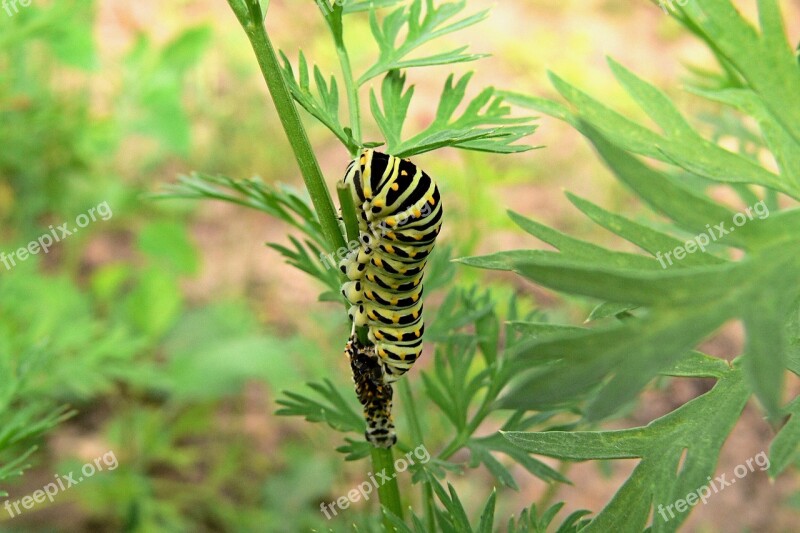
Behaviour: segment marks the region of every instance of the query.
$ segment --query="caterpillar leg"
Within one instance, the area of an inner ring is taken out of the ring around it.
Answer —
[[[364,409],[364,414],[367,425],[365,436],[366,440],[376,447],[389,448],[396,443],[396,437],[395,428],[391,414],[393,390],[390,384],[384,382],[382,366],[373,348],[362,346],[354,334],[348,342],[345,351],[351,365],[356,394]]]

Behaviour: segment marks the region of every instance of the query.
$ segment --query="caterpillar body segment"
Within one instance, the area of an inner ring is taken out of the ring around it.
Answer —
[[[377,446],[390,447],[394,442],[394,426],[391,420],[391,384],[404,375],[421,355],[424,329],[422,296],[423,290],[422,281],[426,264],[441,228],[443,211],[438,187],[429,175],[409,161],[365,148],[348,166],[343,180],[349,189],[356,207],[359,229],[358,248],[350,252],[338,266],[349,280],[342,285],[342,293],[350,304],[349,315],[355,327],[367,327],[370,346],[362,346],[353,334],[345,349],[351,362],[358,397],[364,407],[368,426],[367,440]]]
[[[376,447],[388,448],[396,444],[396,433],[391,413],[393,392],[392,386],[383,380],[383,371],[373,347],[362,346],[353,334],[347,344],[345,351],[350,363],[357,397],[364,408],[364,415],[367,426],[365,433],[366,440]]]

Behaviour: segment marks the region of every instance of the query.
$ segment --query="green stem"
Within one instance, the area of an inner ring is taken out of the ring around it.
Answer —
[[[353,196],[349,187],[342,182],[337,185],[337,193],[341,208],[342,216],[345,226],[349,250],[350,243],[354,241],[358,242],[360,233]],[[362,346],[369,345],[367,326],[362,326],[355,329],[357,336]],[[346,306],[349,310],[349,302],[346,302]]]
[[[246,0],[248,5],[244,6],[235,0],[227,0],[242,24],[253,49],[287,137],[293,151],[312,202],[320,220],[323,232],[333,251],[345,246],[344,239],[339,228],[331,197],[288,87],[283,77],[279,63],[260,14],[259,0]]]
[[[373,474],[383,473],[390,480],[379,486],[378,491],[381,505],[400,518],[403,519],[403,509],[401,504],[399,487],[397,481],[397,474],[395,469],[393,456],[391,448],[383,448],[371,447],[371,453],[373,468]],[[386,531],[395,531],[394,527],[386,516],[383,516],[383,523]]]
[[[358,241],[359,237],[359,228],[355,205],[350,187],[340,182],[337,186],[337,194],[341,208],[342,216],[345,226],[348,243],[354,241]]]
[[[281,71],[276,55],[265,28],[258,0],[227,0],[230,6],[245,31],[253,49],[287,137],[291,146],[328,243],[335,250],[347,246],[340,230],[332,201],[317,160]],[[391,449],[372,448],[373,471],[387,474],[391,480],[378,488],[381,504],[402,519],[402,508]],[[388,519],[384,517],[384,524],[390,532],[393,529]]]
[[[348,99],[349,119],[352,139],[355,144],[347,143],[352,156],[354,157],[362,144],[360,118],[360,106],[358,92],[358,86],[354,80],[348,52],[344,43],[343,30],[343,5],[337,2],[331,9],[326,2],[317,0],[317,4],[326,20],[331,31],[341,68],[345,84],[345,89]]]
[[[358,89],[353,78],[352,70],[348,54],[342,40],[337,40],[336,43],[337,52],[343,73],[348,101],[350,124],[352,135],[357,147],[362,146],[360,119],[360,106],[358,94]],[[355,153],[350,154],[355,156]]]
[[[398,391],[408,419],[412,442],[415,446],[423,444],[423,433],[413,396],[407,379],[403,379],[398,382]],[[422,493],[424,509],[424,518],[427,531],[435,531],[435,506],[433,489],[429,481],[425,480],[422,483]]]

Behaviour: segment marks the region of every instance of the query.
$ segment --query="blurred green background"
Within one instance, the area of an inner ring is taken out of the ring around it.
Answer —
[[[327,375],[343,391],[351,384],[342,350],[349,326],[338,305],[316,302],[320,288],[286,265],[264,242],[288,243],[289,228],[262,215],[222,204],[151,200],[145,195],[191,170],[301,185],[296,167],[244,35],[224,1],[35,1],[29,6],[0,10],[0,251],[9,254],[105,202],[114,216],[93,221],[50,249],[0,271],[0,469],[16,470],[15,457],[32,466],[23,477],[8,477],[0,486],[14,501],[112,449],[120,464],[13,518],[0,508],[0,530],[15,531],[302,531],[344,528],[345,523],[327,523],[319,512],[319,501],[329,501],[363,479],[363,465],[348,464],[332,450],[341,444],[337,434],[322,426],[274,416],[276,395]],[[476,84],[548,96],[547,69],[608,98],[630,116],[639,113],[612,81],[604,57],[612,56],[691,107],[679,90],[683,61],[704,64],[703,50],[652,4],[626,0],[506,0],[495,4],[489,20],[465,31],[472,50],[493,56],[459,71],[476,70]],[[544,118],[531,143],[547,148],[507,157],[445,151],[420,156],[418,163],[439,180],[448,209],[443,238],[458,256],[507,249],[526,241],[504,215],[509,208],[590,240],[616,242],[568,207],[563,188],[610,208],[635,214],[640,207],[614,182],[574,131]],[[327,32],[307,1],[273,0],[267,21],[274,43],[294,56],[298,45],[331,70],[337,65]],[[731,516],[728,509],[754,496],[732,488],[692,515],[687,531],[788,531],[797,515],[772,500],[748,507],[746,517]],[[478,279],[567,321],[585,317],[586,308],[509,276],[457,269],[458,281]],[[574,507],[599,509],[629,472],[579,465],[571,474],[582,483],[558,493]],[[331,186],[339,177],[349,158],[327,131],[308,120],[310,135]],[[430,121],[441,84],[427,81],[447,71],[411,72],[419,95],[409,119],[416,127]],[[511,515],[547,490],[541,481],[520,476],[522,491],[502,493],[499,515]],[[356,65],[366,65],[374,54],[365,17],[348,27]],[[754,415],[725,447],[763,450],[763,422]],[[733,327],[705,348],[713,354],[741,344],[741,334]],[[631,418],[641,423],[666,408],[645,403]],[[787,475],[775,490],[789,498],[798,484]],[[474,476],[457,487],[469,502],[470,485],[491,480]],[[698,391],[672,390],[676,406]],[[789,2],[789,21],[800,21],[800,3]],[[491,1],[471,0],[475,10],[494,5]],[[362,505],[349,519],[371,509]]]

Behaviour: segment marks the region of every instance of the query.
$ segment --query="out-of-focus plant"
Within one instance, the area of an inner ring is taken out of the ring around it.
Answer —
[[[508,408],[539,409],[543,404],[581,401],[584,422],[596,423],[618,412],[658,375],[715,378],[714,389],[645,426],[617,431],[509,432],[504,436],[522,450],[567,460],[640,458],[635,470],[604,509],[586,526],[585,531],[641,531],[649,525],[653,532],[677,530],[693,508],[673,504],[709,482],[723,444],[751,395],[755,395],[777,431],[770,449],[769,475],[774,478],[797,460],[797,400],[783,403],[786,371],[798,374],[800,278],[800,209],[779,209],[779,200],[800,199],[800,70],[786,36],[777,1],[759,0],[759,28],[753,27],[728,0],[696,0],[673,10],[674,17],[709,46],[722,67],[714,83],[690,90],[752,120],[760,131],[748,130],[749,148],[733,152],[708,139],[682,115],[666,95],[613,60],[609,63],[618,81],[657,125],[657,131],[636,123],[553,74],[550,80],[569,105],[521,95],[506,95],[509,100],[566,121],[586,136],[613,173],[653,210],[671,219],[673,226],[662,230],[631,220],[569,193],[569,200],[594,221],[651,255],[616,252],[576,239],[515,214],[513,218],[527,232],[554,246],[558,251],[521,250],[465,259],[464,263],[483,268],[509,270],[558,291],[606,301],[589,319],[595,327],[523,341],[515,347],[512,366],[520,373],[516,385],[499,401]],[[746,333],[745,352],[731,363],[693,351],[697,344],[731,320],[742,320]],[[743,208],[738,212],[710,198],[709,186],[729,187],[739,194]],[[678,169],[663,171],[637,157],[644,156]],[[735,262],[728,250],[740,251],[744,256]],[[760,163],[771,156],[775,167]]]
[[[151,66],[136,84],[122,84],[119,103],[137,111],[136,119],[118,113],[99,116],[90,107],[95,68],[100,64],[93,37],[95,4],[91,1],[60,0],[39,5],[18,6],[13,16],[0,15],[0,179],[0,247],[5,262],[0,265],[0,493],[17,497],[26,480],[17,478],[28,467],[46,462],[49,454],[31,453],[47,439],[52,439],[57,424],[74,415],[72,422],[128,387],[146,383],[144,375],[159,375],[151,370],[158,344],[184,309],[178,279],[195,271],[196,259],[181,224],[157,222],[134,231],[142,268],[116,260],[96,267],[85,259],[86,244],[91,242],[104,249],[123,245],[113,238],[124,233],[122,220],[133,221],[139,213],[129,212],[137,193],[125,185],[113,163],[118,147],[134,132],[169,140],[167,128],[188,130],[188,119],[180,114],[182,81],[204,47],[201,37],[208,30],[192,29],[161,48],[140,43],[129,56],[128,66],[144,73],[141,62]],[[102,200],[115,212],[104,239],[94,226],[34,257],[14,262],[7,256],[61,223]],[[167,143],[170,156],[181,147]],[[155,116],[162,122],[148,125],[147,118]]]
[[[160,146],[149,160],[151,164],[168,156],[187,155],[189,150],[189,122],[182,99],[187,70],[195,65],[207,46],[209,31],[207,27],[190,28],[159,48],[142,36],[127,54],[120,68],[124,81],[114,95],[111,117],[101,116],[91,109],[89,98],[93,93],[94,73],[102,61],[97,55],[93,34],[95,4],[91,1],[59,0],[46,5],[31,4],[11,16],[0,16],[0,144],[4,147],[0,154],[0,239],[27,241],[39,232],[44,218],[74,216],[76,206],[93,205],[99,197],[117,206],[129,196],[109,169],[120,145],[134,134],[157,139]]]

